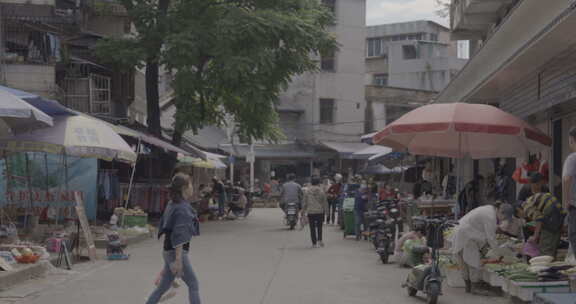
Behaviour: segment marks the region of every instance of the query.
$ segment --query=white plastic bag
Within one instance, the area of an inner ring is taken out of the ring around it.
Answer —
[[[181,285],[177,282],[177,278],[172,283],[172,284],[168,291],[161,297],[159,302],[164,302],[176,296],[177,292],[177,290],[180,286]],[[162,278],[163,272],[162,270],[158,275],[156,279],[155,284],[157,286],[159,285]]]
[[[303,230],[308,224],[308,220],[307,216],[301,216],[300,219],[300,230]]]

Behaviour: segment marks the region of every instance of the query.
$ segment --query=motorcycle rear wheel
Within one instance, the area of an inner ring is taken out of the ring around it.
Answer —
[[[290,228],[288,229],[293,230],[294,230],[296,225],[296,223],[292,222],[290,224]]]
[[[407,287],[407,291],[409,296],[411,297],[415,297],[418,291],[416,291],[418,290],[412,287]]]
[[[388,264],[389,260],[389,256],[388,249],[385,249],[384,252],[380,253],[380,257],[383,264]]]

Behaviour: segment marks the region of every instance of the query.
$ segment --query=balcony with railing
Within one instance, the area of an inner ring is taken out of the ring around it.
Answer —
[[[486,36],[494,24],[499,23],[502,18],[507,14],[507,10],[519,0],[452,0],[450,15],[451,17],[451,28],[456,39],[470,39],[475,40]]]

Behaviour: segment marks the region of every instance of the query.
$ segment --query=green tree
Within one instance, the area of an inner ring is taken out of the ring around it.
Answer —
[[[136,31],[133,37],[121,39],[105,39],[96,47],[96,55],[109,63],[114,64],[121,68],[131,69],[137,66],[145,67],[147,114],[148,129],[153,135],[161,136],[161,132],[159,98],[159,74],[166,37],[169,32],[169,25],[172,0],[118,0],[126,9]]]
[[[316,0],[172,0],[161,28],[163,43],[156,56],[174,75],[173,87],[175,91],[176,121],[173,143],[179,144],[183,133],[188,130],[196,131],[207,125],[221,126],[230,123],[230,115],[237,126],[239,135],[259,139],[278,139],[282,136],[277,126],[276,100],[295,75],[317,71],[317,55],[324,51],[335,49],[337,44],[329,29],[334,20],[330,12]],[[124,65],[135,65],[148,44],[140,37],[148,36],[145,32],[132,40],[104,42],[102,49],[104,54],[113,54],[116,61]],[[129,10],[131,16],[159,16],[151,13],[133,14],[136,6]],[[122,42],[128,49],[120,52],[114,51]],[[144,1],[140,0],[122,0],[127,1]]]

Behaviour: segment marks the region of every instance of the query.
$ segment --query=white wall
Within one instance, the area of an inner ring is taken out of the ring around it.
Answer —
[[[284,106],[296,106],[304,111],[301,128],[306,129],[305,134],[310,135],[299,139],[312,140],[341,141],[358,142],[358,138],[364,131],[365,91],[364,87],[365,79],[365,13],[366,7],[365,0],[337,0],[336,7],[337,23],[332,29],[340,45],[337,55],[336,71],[302,75],[294,78],[293,82],[280,99],[280,103]],[[330,125],[319,125],[319,98],[331,98],[335,99],[336,108],[334,117],[335,123]]]
[[[448,56],[449,46],[444,44],[426,43],[410,41],[399,42],[391,43],[389,47],[389,85],[393,87],[436,91],[440,91],[450,83],[451,79],[451,75],[462,68],[466,62],[465,60]],[[417,59],[404,59],[403,48],[406,45],[414,45],[418,47],[420,51],[420,57]]]
[[[55,88],[55,66],[51,65],[21,64],[6,64],[5,67],[6,86],[7,86],[46,97],[50,98],[54,98]]]

